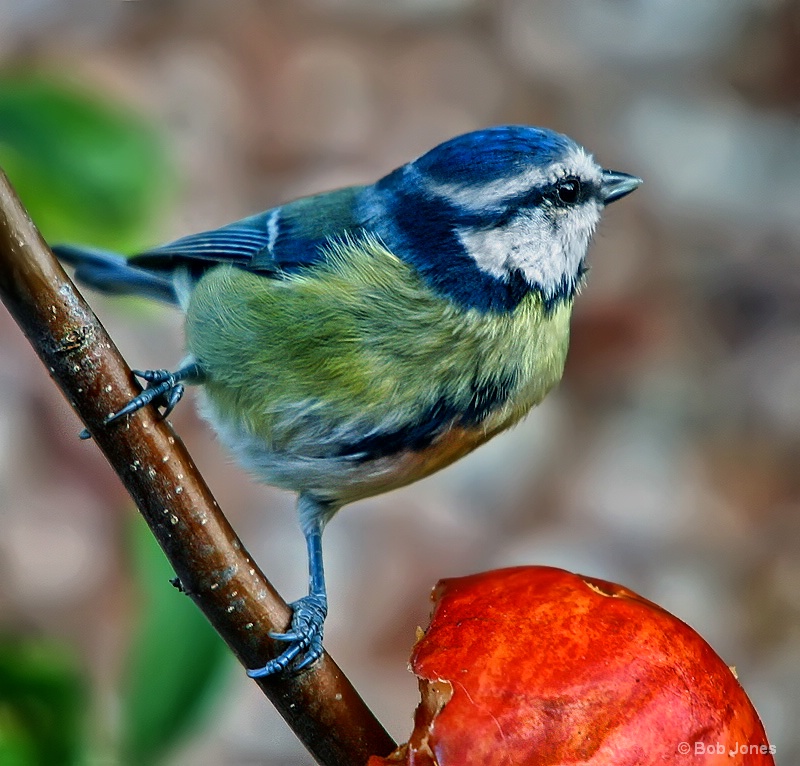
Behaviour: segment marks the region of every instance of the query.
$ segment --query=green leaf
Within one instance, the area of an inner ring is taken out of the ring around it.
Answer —
[[[144,243],[146,227],[162,204],[171,181],[161,144],[154,129],[138,116],[103,97],[45,77],[28,75],[8,76],[0,77],[0,162],[47,241],[72,241],[125,250]]]
[[[67,766],[83,762],[84,724],[87,703],[86,688],[75,657],[59,644],[39,640],[4,637],[0,639],[0,763],[4,766],[34,766],[56,764]]]
[[[175,575],[148,528],[137,518],[130,537],[136,579],[141,592],[140,622],[132,646],[122,696],[122,763],[139,766],[158,762],[210,709],[212,702],[218,698],[231,656],[227,647],[192,601],[168,582]]]

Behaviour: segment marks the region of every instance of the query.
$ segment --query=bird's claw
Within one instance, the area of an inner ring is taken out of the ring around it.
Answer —
[[[135,412],[151,403],[160,410],[159,414],[161,419],[167,418],[182,397],[185,389],[182,381],[195,382],[202,382],[206,376],[197,362],[190,362],[173,372],[165,369],[153,370],[133,370],[134,375],[147,383],[145,390],[131,400],[119,410],[108,416],[105,420],[106,425]],[[85,428],[80,434],[80,439],[88,439],[92,437]]]
[[[148,383],[145,390],[131,400],[119,410],[107,417],[106,424],[113,422],[127,415],[132,414],[150,403],[161,409],[160,415],[163,419],[169,415],[184,393],[184,386],[176,374],[164,369],[160,370],[132,370],[135,375]]]
[[[327,598],[316,594],[311,594],[291,604],[293,614],[290,629],[283,633],[270,633],[270,638],[290,644],[280,655],[269,662],[262,668],[246,670],[250,677],[259,678],[276,674],[289,669],[294,673],[301,671],[321,657],[323,650],[322,642],[324,621],[327,614]]]
[[[184,394],[185,388],[177,374],[164,369],[160,370],[131,370],[135,376],[147,382],[146,388],[138,395],[130,400],[119,410],[111,414],[105,419],[104,424],[107,425],[136,412],[151,403],[159,409],[159,415],[161,419],[167,418]],[[83,429],[79,435],[80,439],[84,440],[92,438],[87,428]]]

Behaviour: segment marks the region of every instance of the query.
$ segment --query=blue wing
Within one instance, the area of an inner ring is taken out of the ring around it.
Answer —
[[[132,266],[142,269],[160,271],[171,271],[180,266],[188,267],[192,271],[200,272],[218,263],[230,263],[246,268],[258,261],[266,271],[277,271],[278,267],[271,254],[271,246],[274,242],[274,235],[270,231],[270,224],[280,212],[280,207],[217,229],[190,235],[132,256],[126,261]]]
[[[106,251],[74,245],[55,245],[53,250],[60,259],[76,267],[76,279],[105,293],[140,295],[173,303],[179,303],[171,273],[180,268],[196,279],[214,265],[227,263],[267,276],[275,276],[307,267],[324,258],[330,242],[363,230],[357,215],[359,196],[364,187],[352,187],[301,199],[213,230],[187,236],[128,258]]]
[[[362,229],[355,213],[358,194],[362,187],[351,187],[336,191],[304,198],[216,229],[188,236],[131,257],[127,262],[132,266],[150,271],[171,271],[180,266],[196,276],[215,264],[228,263],[269,276],[309,266],[324,257],[325,247],[331,241]]]

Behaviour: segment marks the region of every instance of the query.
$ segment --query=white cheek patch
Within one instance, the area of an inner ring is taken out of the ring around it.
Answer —
[[[555,218],[548,217],[543,210],[533,210],[522,213],[505,226],[489,230],[466,229],[459,232],[460,241],[480,269],[498,279],[504,279],[514,270],[520,270],[530,284],[539,286],[547,298],[554,295],[565,282],[572,283],[577,279],[581,263],[585,257],[592,234],[600,216],[600,207],[594,200],[579,206],[555,212]]]
[[[515,268],[524,268],[525,273],[543,271],[547,263],[555,261],[556,247],[550,225],[542,216],[531,216],[522,221],[516,221],[504,227],[487,230],[465,229],[458,233],[460,241],[480,269],[496,278],[503,279]]]

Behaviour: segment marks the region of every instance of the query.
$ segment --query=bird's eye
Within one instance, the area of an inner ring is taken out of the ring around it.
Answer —
[[[573,204],[578,201],[581,190],[581,183],[578,178],[570,176],[559,181],[556,185],[556,193],[560,201],[565,204]]]

